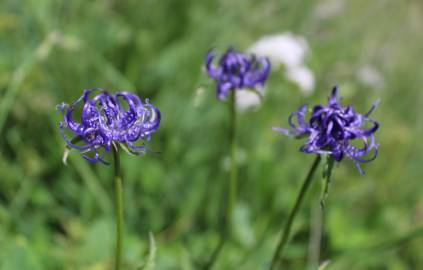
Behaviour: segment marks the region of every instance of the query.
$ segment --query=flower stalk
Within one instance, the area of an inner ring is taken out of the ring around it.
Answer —
[[[229,188],[228,193],[226,210],[225,215],[224,224],[221,230],[219,242],[211,257],[209,261],[204,268],[205,270],[212,269],[212,268],[223,248],[227,240],[231,235],[232,224],[234,207],[235,207],[237,194],[237,158],[236,151],[237,153],[236,130],[236,92],[231,90],[230,95],[229,107],[230,117],[229,139],[230,149],[230,171]]]
[[[284,248],[288,242],[293,222],[295,218],[298,213],[305,196],[305,195],[309,188],[313,178],[315,172],[321,160],[321,156],[317,155],[304,181],[295,203],[294,208],[292,209],[287,222],[282,233],[280,240],[274,254],[269,270],[274,270],[279,260],[282,256]]]
[[[115,200],[116,222],[116,239],[115,262],[115,270],[119,270],[121,265],[122,257],[123,228],[124,224],[123,206],[123,197],[122,180],[120,166],[119,146],[117,144],[113,144],[112,150],[113,148],[114,166],[114,174],[115,196]]]
[[[232,90],[230,97],[230,130],[229,137],[231,153],[230,156],[231,165],[230,174],[230,179],[228,199],[228,204],[227,208],[226,217],[225,234],[230,235],[233,215],[233,211],[236,203],[237,191],[237,156],[236,127],[236,92]]]

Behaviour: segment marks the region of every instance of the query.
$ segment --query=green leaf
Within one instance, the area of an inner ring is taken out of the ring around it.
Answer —
[[[324,261],[319,267],[318,270],[323,270],[327,269],[327,268],[331,262],[330,260],[326,260],[328,261]]]
[[[137,270],[154,270],[155,268],[155,262],[156,252],[157,250],[155,240],[153,235],[150,231],[149,236],[150,241],[149,248],[149,252],[148,256],[147,261],[144,265],[138,268]]]
[[[67,145],[63,153],[62,160],[63,164],[66,166],[68,165],[67,161],[71,148],[70,149]]]

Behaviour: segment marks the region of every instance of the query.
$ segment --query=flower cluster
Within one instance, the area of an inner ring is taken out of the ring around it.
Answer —
[[[217,81],[216,91],[218,99],[222,100],[228,95],[230,90],[249,88],[255,88],[263,85],[267,78],[270,70],[270,62],[267,58],[257,57],[253,55],[247,55],[230,48],[222,56],[219,61],[218,65],[214,65],[213,62],[215,55],[213,51],[208,52],[205,59],[207,72],[210,77]]]
[[[76,149],[84,153],[84,158],[94,162],[99,161],[104,162],[103,158],[104,154],[110,151],[113,143],[120,143],[126,146],[129,151],[136,153],[145,151],[145,145],[135,143],[139,140],[149,140],[150,136],[156,131],[160,123],[160,111],[146,100],[144,104],[137,95],[129,92],[118,92],[114,94],[110,94],[104,89],[95,88],[86,91],[71,105],[63,103],[56,106],[63,113],[63,120],[60,124],[60,129],[63,137],[66,142],[68,147]],[[75,108],[82,102],[82,109],[80,113],[80,121],[75,121]],[[67,129],[75,138],[69,139],[65,132]],[[100,150],[104,150],[101,155]]]
[[[344,106],[337,101],[337,86],[332,91],[327,106],[319,104],[313,107],[310,119],[306,122],[305,115],[307,108],[306,104],[300,107],[298,111],[291,114],[289,118],[289,123],[292,129],[276,128],[273,129],[287,135],[292,135],[297,137],[308,136],[307,142],[302,146],[300,150],[307,153],[329,154],[337,161],[341,161],[345,155],[352,160],[363,175],[364,173],[360,164],[374,160],[377,155],[378,146],[375,142],[374,135],[379,126],[378,122],[369,118],[370,113],[377,107],[377,101],[367,113],[363,115],[355,112],[352,106]],[[356,139],[362,141],[363,147],[352,146],[351,141]],[[374,153],[368,158],[363,157],[372,152]],[[296,123],[293,122],[296,117]]]

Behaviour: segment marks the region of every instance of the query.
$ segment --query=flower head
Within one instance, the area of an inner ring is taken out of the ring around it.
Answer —
[[[110,95],[106,90],[95,88],[87,90],[72,104],[62,103],[56,106],[63,113],[63,120],[60,124],[61,133],[69,148],[73,148],[81,151],[86,159],[94,162],[99,161],[104,162],[103,157],[111,148],[113,143],[120,143],[126,147],[132,152],[137,153],[145,151],[145,144],[137,144],[137,141],[149,140],[151,135],[156,131],[160,123],[160,113],[159,109],[150,104],[147,99],[144,104],[136,94],[129,92],[118,92]],[[79,121],[76,119],[75,112],[76,106],[82,103],[82,110],[77,114],[80,114]],[[75,138],[69,139],[64,131],[70,132]],[[102,155],[100,155],[100,150],[104,150]]]
[[[230,48],[221,57],[217,66],[213,64],[213,62],[215,55],[213,51],[208,52],[205,59],[207,72],[210,77],[217,81],[216,91],[218,99],[222,100],[227,96],[230,90],[249,88],[255,88],[259,86],[263,86],[266,80],[270,70],[270,63],[267,58],[257,57],[253,55],[247,55]]]
[[[331,155],[333,159],[339,162],[346,156],[352,160],[363,175],[364,172],[359,164],[374,160],[377,155],[378,146],[375,142],[374,134],[379,127],[379,123],[368,117],[376,107],[378,102],[375,102],[369,111],[363,115],[355,112],[351,105],[344,106],[337,101],[337,87],[334,87],[327,106],[319,104],[313,107],[310,119],[306,121],[305,116],[307,109],[307,104],[300,107],[298,111],[291,114],[289,118],[289,123],[292,129],[276,128],[273,129],[287,135],[292,135],[296,137],[308,136],[308,141],[299,149],[303,152],[308,153],[327,154]],[[360,147],[351,144],[355,140],[361,140],[364,146]],[[372,152],[371,156],[367,158],[363,157]],[[296,119],[296,124],[293,120]]]

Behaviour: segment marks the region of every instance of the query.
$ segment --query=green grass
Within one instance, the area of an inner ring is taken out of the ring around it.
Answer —
[[[69,166],[65,167],[60,160],[65,146],[57,129],[61,115],[55,108],[56,103],[73,101],[85,88],[98,87],[133,90],[159,107],[163,115],[161,126],[149,146],[160,155],[150,154],[136,158],[122,155],[125,199],[125,226],[124,257],[127,269],[135,269],[153,258],[148,267],[158,269],[198,269],[198,262],[206,262],[218,240],[218,231],[224,212],[223,206],[229,173],[226,165],[229,155],[227,136],[229,119],[226,104],[216,101],[213,86],[201,70],[204,54],[211,47],[223,48],[230,45],[244,50],[263,35],[288,31],[305,36],[311,48],[307,60],[317,79],[315,92],[310,97],[303,97],[297,87],[286,80],[282,69],[272,70],[263,104],[258,111],[247,112],[238,116],[239,196],[235,212],[234,236],[226,246],[215,269],[265,270],[275,249],[277,239],[313,157],[297,151],[301,144],[270,130],[270,126],[287,125],[287,116],[302,103],[324,102],[333,84],[339,84],[345,102],[357,104],[358,110],[364,113],[378,97],[382,101],[373,116],[382,123],[377,135],[380,146],[380,157],[365,167],[366,175],[362,177],[348,159],[334,168],[332,184],[325,210],[320,261],[332,260],[326,269],[423,269],[422,227],[423,223],[423,167],[423,143],[423,76],[422,59],[423,3],[417,0],[402,1],[334,0],[327,1],[233,0],[229,1],[167,0],[114,0],[106,1],[2,0],[0,6],[0,270],[76,269],[99,270],[112,268],[114,240],[113,183],[111,166],[87,163],[78,153],[71,153]],[[293,236],[285,251],[286,269],[306,269],[308,264],[308,243],[319,205],[320,183],[315,182],[293,227]],[[384,82],[378,90],[357,80],[357,71],[364,66],[372,66],[381,72]],[[341,8],[332,15],[322,16],[322,4],[341,3]],[[207,88],[198,106],[194,106],[198,86]],[[154,235],[156,254],[149,254],[149,231]]]

